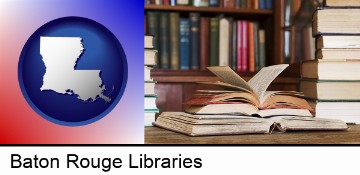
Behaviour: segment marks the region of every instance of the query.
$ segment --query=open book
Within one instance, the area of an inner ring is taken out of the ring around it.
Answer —
[[[269,116],[284,115],[307,116],[312,116],[313,110],[300,92],[288,91],[266,91],[271,82],[289,65],[286,64],[281,64],[262,68],[256,75],[247,82],[242,78],[228,66],[222,66],[208,67],[209,70],[223,81],[207,82],[200,82],[198,83],[216,85],[225,89],[221,91],[211,90],[201,90],[185,103],[188,107],[184,111],[195,114],[232,114],[255,115],[265,117]]]
[[[244,116],[226,115],[193,115],[182,112],[163,112],[152,125],[154,125],[166,129],[192,136],[220,135],[241,134],[260,134],[276,132],[284,132],[290,130],[347,130],[348,128],[345,122],[340,120],[308,117],[298,117],[294,116],[266,118],[260,118]]]

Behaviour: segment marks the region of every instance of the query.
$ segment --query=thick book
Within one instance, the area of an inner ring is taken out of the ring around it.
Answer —
[[[341,101],[360,101],[360,80],[356,81],[332,80],[328,80],[306,79],[302,79],[300,83],[300,91],[302,91],[306,97],[306,98],[322,100]]]
[[[179,21],[179,49],[180,65],[180,69],[184,70],[188,70],[190,67],[190,20],[186,18],[180,18]]]
[[[230,43],[230,20],[224,17],[220,19],[219,24],[219,65],[222,66],[228,66],[229,64]]]
[[[319,8],[314,12],[313,17],[313,34],[314,36],[318,35],[327,34],[360,34],[360,24],[358,16],[360,16],[360,8],[328,8],[324,7],[326,8]]]
[[[337,60],[360,60],[360,49],[328,49],[323,48],[316,51],[316,58],[318,59]]]
[[[144,48],[147,49],[154,49],[155,47],[155,41],[154,36],[150,35],[145,35],[144,38]]]
[[[199,69],[200,53],[200,14],[198,13],[191,13],[189,14],[190,20],[190,66],[192,70],[197,70]]]
[[[170,41],[169,36],[170,38],[169,23],[169,13],[165,12],[161,12],[163,13],[160,13],[160,17],[159,38],[159,46],[158,53],[159,51],[160,62],[158,62],[161,68],[165,69],[169,69],[170,67],[170,49],[169,45]]]
[[[360,49],[360,36],[354,35],[322,35],[316,38],[316,49],[324,49],[322,48],[329,49]]]
[[[170,44],[170,57],[171,69],[176,70],[180,69],[179,68],[179,13],[170,13],[170,38],[169,36]]]
[[[154,112],[145,112],[144,115],[144,126],[148,127],[149,126],[153,126],[153,122],[155,122],[156,118],[156,113]]]
[[[151,77],[151,69],[153,68],[146,66],[144,66],[144,81],[153,81],[153,79]]]
[[[260,115],[258,116],[266,117],[276,115],[291,115],[312,116],[311,114],[312,110],[307,101],[303,99],[303,93],[291,91],[266,91],[269,85],[288,65],[283,64],[281,65],[270,66],[262,69],[251,79],[247,82],[244,80],[228,66],[224,66],[208,67],[209,70],[218,77],[222,81],[208,82],[198,82],[200,83],[219,86],[225,89],[225,91],[202,91],[202,93],[196,94],[185,103],[188,107],[184,111],[195,114],[229,114]]]
[[[144,98],[144,108],[146,112],[157,111],[158,111],[158,109],[156,103],[157,96],[155,95],[145,95]]]
[[[333,7],[360,7],[360,1],[358,0],[324,0],[324,6]]]
[[[296,117],[292,116],[268,118],[259,118],[244,116],[222,115],[193,115],[181,112],[163,112],[153,124],[159,127],[191,136],[223,135],[242,134],[264,134],[276,132],[280,133],[293,130],[297,130],[301,131],[306,130],[347,130],[348,128],[347,124],[341,120],[329,119],[321,119],[310,117]]]
[[[148,28],[147,30],[149,35],[150,35],[154,36],[153,40],[153,48],[157,49],[158,51],[159,43],[159,31],[158,24],[159,20],[158,17],[159,13],[157,12],[151,11],[147,11],[147,22]],[[157,55],[157,63],[159,60],[159,55]]]
[[[320,60],[311,60],[302,62],[301,67],[301,77],[304,78],[316,79],[325,80],[360,80],[360,73],[359,69],[360,65],[360,61],[356,61],[336,60],[337,61],[331,60],[324,60],[318,59]]]
[[[206,70],[206,66],[207,68],[209,65],[209,56],[210,48],[209,50],[210,44],[210,35],[209,37],[210,19],[207,17],[201,17],[200,20],[200,70]]]
[[[218,66],[219,64],[219,18],[215,17],[216,18],[210,18],[210,66]]]
[[[335,101],[329,101],[313,100],[309,100],[309,103],[315,111],[316,115],[316,118],[329,118],[342,120],[347,123],[358,124],[360,124],[360,102],[356,102],[340,101],[339,102]]]
[[[155,95],[155,86],[156,82],[154,81],[144,81],[144,92],[145,96],[150,96]]]
[[[157,63],[157,50],[153,49],[145,49],[144,52],[144,65],[149,66],[155,66]]]

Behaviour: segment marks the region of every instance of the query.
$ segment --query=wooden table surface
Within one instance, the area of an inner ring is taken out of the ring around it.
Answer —
[[[346,131],[289,131],[285,133],[262,134],[242,135],[214,136],[210,136],[192,137],[181,134],[156,127],[145,127],[145,143],[150,144],[360,144],[360,125],[349,125],[350,129]]]

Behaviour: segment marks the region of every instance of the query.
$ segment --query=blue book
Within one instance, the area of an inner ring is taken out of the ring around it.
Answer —
[[[176,4],[176,0],[171,0],[170,3],[171,6],[175,6]]]
[[[267,0],[259,0],[259,9],[266,9],[267,8],[266,3]]]
[[[192,70],[197,70],[199,69],[200,51],[200,32],[199,34],[200,28],[200,14],[198,13],[191,13],[189,14],[190,18],[190,66]]]
[[[266,2],[266,9],[273,9],[273,2],[274,4],[273,0],[265,0]]]
[[[184,70],[188,70],[190,67],[190,20],[187,18],[180,18],[179,21],[179,43],[180,41],[179,48],[180,65],[180,69]]]

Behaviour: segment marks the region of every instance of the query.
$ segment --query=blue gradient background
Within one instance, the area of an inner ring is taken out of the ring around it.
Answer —
[[[1,80],[0,93],[0,143],[143,143],[144,139],[143,110],[143,40],[144,2],[141,0],[134,1],[84,0],[0,0],[0,76]],[[88,18],[96,21],[108,28],[118,39],[124,50],[127,58],[128,66],[128,82],[123,96],[119,103],[108,115],[96,122],[85,126],[75,127],[63,126],[51,123],[38,115],[27,103],[21,93],[17,77],[17,66],[22,48],[28,39],[34,31],[44,24],[54,19],[66,16],[78,16]]]

